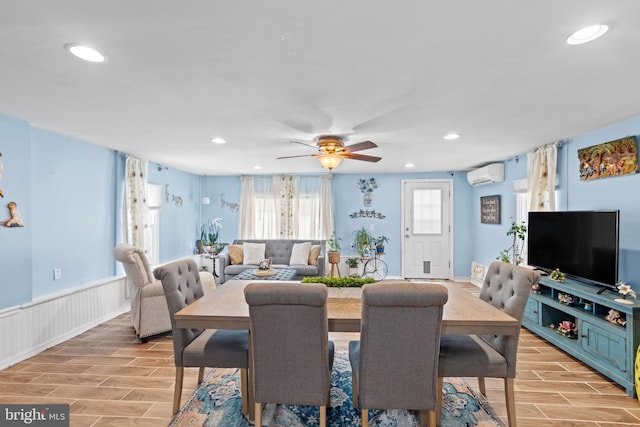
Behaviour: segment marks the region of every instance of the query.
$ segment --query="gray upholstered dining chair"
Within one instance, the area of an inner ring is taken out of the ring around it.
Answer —
[[[516,375],[516,361],[519,333],[515,335],[494,336],[456,335],[442,335],[441,342],[439,368],[439,386],[442,391],[443,377],[477,377],[481,394],[486,395],[484,377],[504,378],[505,396],[508,420],[510,427],[516,427],[516,417],[514,393],[514,379]],[[537,271],[511,264],[495,261],[489,267],[479,297],[521,322],[532,286],[539,281],[540,275]],[[440,421],[441,409],[439,404],[438,409],[438,422]]]
[[[254,381],[255,411],[255,426],[261,426],[263,404],[270,403],[305,405],[316,405],[320,407],[320,426],[326,426],[326,407],[330,402],[330,377],[333,364],[334,346],[328,339],[327,300],[327,287],[322,284],[264,282],[247,284],[244,291],[246,301],[249,305],[252,354],[252,370]]]
[[[362,294],[361,339],[349,342],[349,358],[352,368],[353,408],[361,407],[363,427],[368,426],[368,409],[396,409],[419,410],[421,425],[435,425],[437,397],[438,359],[443,311],[443,306],[448,299],[448,291],[444,286],[437,284],[413,283],[377,283],[363,286]]]
[[[204,292],[196,263],[191,258],[159,266],[154,272],[155,277],[161,281],[169,311],[173,333],[174,359],[176,370],[176,378],[174,392],[173,411],[174,415],[179,409],[183,383],[184,367],[199,367],[198,384],[202,383],[205,367],[230,368],[240,368],[241,374],[242,412],[248,414],[247,392],[248,380],[248,330],[203,330],[176,328],[175,313],[203,296]]]

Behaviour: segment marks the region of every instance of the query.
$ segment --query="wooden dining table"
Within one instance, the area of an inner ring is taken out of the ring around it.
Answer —
[[[223,329],[249,330],[249,309],[244,297],[244,287],[256,280],[231,280],[209,292],[175,314],[176,326],[180,328]],[[455,283],[443,282],[441,284],[447,288],[449,297],[443,311],[442,334],[517,335],[520,325],[516,319],[477,297]],[[329,332],[360,332],[361,309],[360,288],[343,289],[329,288],[329,295],[327,304]],[[348,291],[341,295],[342,291]]]
[[[177,328],[216,329],[229,329],[250,330],[249,308],[244,298],[244,289],[248,283],[260,282],[255,280],[231,280],[211,291],[178,312],[174,316]],[[455,283],[441,282],[448,289],[448,300],[443,309],[442,334],[516,335],[521,325],[516,319],[477,297]],[[351,288],[345,289],[330,288],[327,304],[329,332],[360,332],[361,308],[360,289]],[[253,421],[254,409],[252,388],[252,374],[251,369],[249,373],[250,378],[248,386],[249,418]]]

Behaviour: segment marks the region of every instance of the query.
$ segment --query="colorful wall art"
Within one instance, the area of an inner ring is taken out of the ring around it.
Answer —
[[[580,179],[584,181],[608,177],[637,173],[638,171],[637,148],[637,141],[635,135],[577,150],[580,163]]]

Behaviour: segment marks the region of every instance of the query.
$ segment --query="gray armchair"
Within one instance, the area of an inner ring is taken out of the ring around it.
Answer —
[[[516,359],[519,335],[497,336],[442,335],[441,342],[439,368],[439,386],[442,391],[443,377],[477,377],[481,393],[486,395],[484,377],[504,378],[505,396],[509,426],[516,427],[516,418],[514,392],[514,379],[516,375]],[[531,289],[540,279],[540,273],[527,268],[495,261],[489,267],[479,297],[500,309],[521,322]],[[438,423],[440,419],[440,406],[438,406]]]
[[[349,358],[352,368],[354,409],[360,403],[363,427],[368,426],[368,409],[403,409],[420,411],[421,425],[435,426],[437,397],[441,391],[437,389],[439,344],[443,311],[443,306],[448,299],[448,291],[443,285],[412,283],[379,283],[363,286],[362,295],[361,340],[349,342]]]
[[[126,244],[118,244],[114,250],[114,258],[122,263],[127,276],[127,283],[131,291],[131,320],[137,336],[145,343],[149,336],[171,331],[171,323],[161,283],[154,279],[144,251],[134,246]]]
[[[127,277],[127,284],[131,291],[131,307],[130,316],[137,336],[143,343],[148,341],[148,337],[171,331],[171,322],[162,286],[160,282],[155,279],[151,271],[149,263],[143,250],[128,244],[118,244],[114,249],[114,258],[122,263]],[[199,276],[206,289],[215,289],[215,281],[212,274],[202,270]]]
[[[333,364],[334,346],[328,339],[327,300],[327,287],[322,284],[313,284],[265,282],[248,284],[245,289],[245,298],[249,306],[250,315],[255,405],[255,426],[262,426],[262,411],[264,403],[282,403],[320,406],[320,426],[326,426],[326,406],[330,400],[330,377]]]
[[[175,262],[159,267],[154,271],[155,277],[161,281],[170,315],[173,332],[174,358],[176,369],[176,377],[174,391],[173,413],[178,412],[183,384],[184,367],[199,367],[198,383],[202,382],[205,367],[231,368],[240,368],[241,373],[242,403],[243,413],[248,413],[247,395],[248,375],[248,332],[239,330],[202,330],[177,328],[174,316],[175,313],[203,296],[204,292],[197,266],[193,260],[188,259]]]

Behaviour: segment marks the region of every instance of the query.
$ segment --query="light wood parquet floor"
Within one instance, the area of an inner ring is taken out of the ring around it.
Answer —
[[[159,337],[142,344],[135,337],[128,315],[122,315],[80,335],[0,372],[0,402],[37,404],[70,403],[71,426],[164,426],[170,422],[174,377],[172,341],[170,335]],[[640,426],[640,405],[637,399],[626,395],[622,388],[524,329],[520,339],[518,358],[518,374],[515,382],[518,422],[519,427],[573,427],[593,427]],[[488,403],[496,414],[506,423],[502,381],[487,379]],[[186,369],[182,403],[196,390],[197,369]],[[348,341],[358,337],[354,334],[332,333],[331,338],[338,348],[346,349]],[[473,285],[461,284],[474,292]],[[469,379],[469,384],[477,385],[473,379]]]

